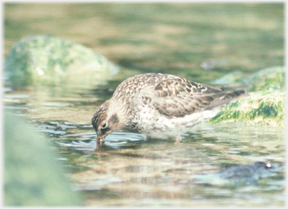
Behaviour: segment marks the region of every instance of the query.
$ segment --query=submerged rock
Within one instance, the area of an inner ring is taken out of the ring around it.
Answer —
[[[37,84],[46,85],[68,84],[79,85],[90,85],[117,72],[117,68],[105,58],[92,50],[84,46],[70,42],[70,41],[55,37],[42,35],[24,38],[14,45],[5,60],[4,67],[5,74],[12,86],[25,86]]]
[[[46,139],[27,124],[27,121],[10,113],[5,112],[4,119],[5,122],[4,127],[4,174],[3,183],[4,187],[3,198],[5,206],[79,206],[83,204],[79,193],[72,190],[72,184],[64,175],[66,172],[60,162],[55,159],[60,156],[58,156],[52,151],[51,146]]]
[[[261,92],[252,92],[246,97],[242,98],[223,107],[219,113],[215,117],[210,120],[210,122],[231,122],[242,121],[246,123],[263,125],[278,126],[284,127],[285,123],[285,92],[281,91],[275,91],[271,92],[267,91],[263,91]]]
[[[231,186],[239,186],[252,185],[256,184],[259,179],[275,176],[284,168],[284,165],[280,163],[272,163],[258,162],[254,162],[256,163],[245,165],[241,165],[233,166],[219,172],[210,174],[196,176],[194,179],[194,183],[203,184],[208,184],[220,186],[230,185]]]

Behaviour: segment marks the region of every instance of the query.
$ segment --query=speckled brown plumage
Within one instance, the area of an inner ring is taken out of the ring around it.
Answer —
[[[180,139],[180,135],[190,130],[193,126],[202,122],[212,117],[217,114],[222,106],[228,103],[232,100],[244,94],[245,90],[235,90],[223,87],[215,87],[192,82],[174,75],[149,73],[134,76],[125,80],[118,86],[110,100],[108,100],[97,109],[92,119],[92,123],[97,133],[98,140],[104,140],[105,136],[114,131],[121,129],[138,132],[145,134],[152,137],[164,138],[169,137]]]

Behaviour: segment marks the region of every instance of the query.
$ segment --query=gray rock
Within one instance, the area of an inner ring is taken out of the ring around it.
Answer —
[[[219,172],[210,174],[196,176],[194,179],[194,183],[203,184],[208,184],[222,186],[227,185],[236,186],[255,185],[259,179],[275,176],[284,168],[284,165],[280,163],[270,163],[260,162],[256,162],[252,164],[242,165],[233,166]]]

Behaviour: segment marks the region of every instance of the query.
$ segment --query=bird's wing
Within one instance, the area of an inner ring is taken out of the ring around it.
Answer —
[[[151,86],[143,91],[142,97],[142,101],[144,104],[148,102],[152,104],[153,106],[159,113],[169,117],[180,117],[196,112],[204,110],[212,109],[230,102],[232,99],[236,98],[245,93],[245,90],[237,90],[225,89],[221,87],[216,87],[200,84],[195,82],[191,82],[184,78],[175,78],[163,80],[156,84],[151,88]]]

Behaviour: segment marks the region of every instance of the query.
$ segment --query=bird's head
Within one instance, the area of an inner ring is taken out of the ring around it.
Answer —
[[[121,116],[121,112],[117,111],[117,108],[113,108],[113,105],[111,105],[111,101],[107,99],[107,101],[97,108],[97,109],[92,119],[92,124],[97,134],[97,142],[102,142],[106,139],[104,138],[111,133],[120,129],[123,127],[123,123],[121,123],[119,116],[119,112]]]

